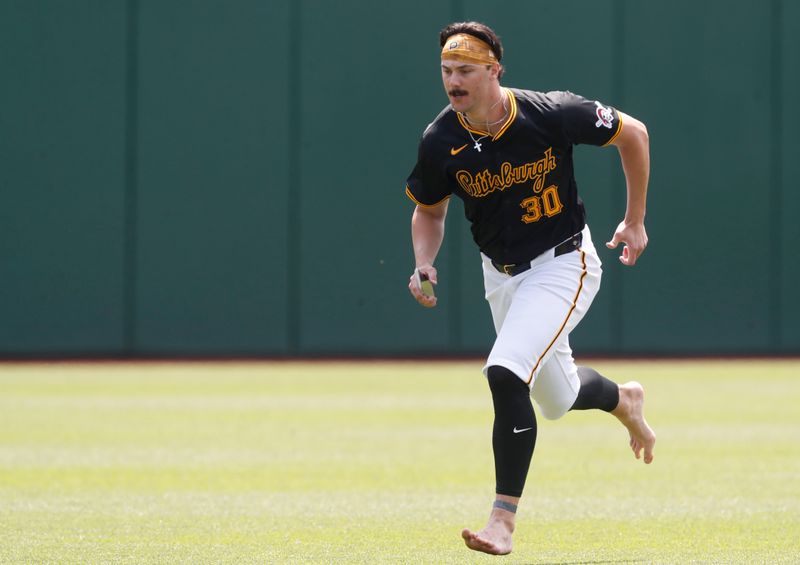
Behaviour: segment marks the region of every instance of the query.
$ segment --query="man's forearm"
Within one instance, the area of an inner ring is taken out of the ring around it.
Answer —
[[[645,142],[645,145],[621,147],[619,149],[623,170],[626,178],[627,192],[627,205],[625,217],[625,221],[641,223],[645,219],[647,190],[649,179],[649,151]]]
[[[418,207],[412,215],[412,241],[417,268],[430,265],[433,265],[442,243],[444,235],[445,218],[442,216],[421,212]]]

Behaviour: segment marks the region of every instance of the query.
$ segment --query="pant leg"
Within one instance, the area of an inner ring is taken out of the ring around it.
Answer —
[[[531,387],[531,395],[539,407],[542,415],[546,418],[552,420],[557,419],[564,415],[574,403],[580,389],[580,381],[567,335],[553,347],[553,352],[541,368]]]
[[[587,226],[583,234],[583,244],[578,251],[554,257],[552,251],[535,259],[530,270],[514,277],[492,272],[484,265],[486,289],[498,335],[485,367],[496,365],[508,368],[532,388],[542,373],[544,381],[538,387],[538,401],[546,417],[559,417],[573,404],[579,384],[567,337],[585,315],[599,288],[602,269]],[[548,364],[555,355],[554,365]]]

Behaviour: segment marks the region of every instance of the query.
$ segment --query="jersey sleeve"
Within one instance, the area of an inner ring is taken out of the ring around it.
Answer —
[[[415,204],[425,207],[436,206],[448,198],[451,193],[442,165],[436,166],[435,162],[430,157],[430,151],[425,137],[424,136],[419,145],[417,162],[413,170],[407,179],[406,188],[406,194]]]
[[[561,123],[565,136],[574,144],[587,144],[599,146],[609,145],[621,132],[623,126],[620,114],[615,108],[594,100],[590,100],[578,95],[568,92],[561,92],[556,94],[560,103]]]

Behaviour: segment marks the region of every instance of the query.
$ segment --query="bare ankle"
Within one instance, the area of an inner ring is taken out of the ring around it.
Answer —
[[[497,523],[501,524],[510,532],[514,532],[516,519],[515,514],[500,510],[494,508],[489,518],[489,523]]]
[[[634,404],[641,399],[642,393],[641,386],[634,382],[631,382],[619,385],[619,401],[617,407],[610,413],[618,417],[625,417],[630,415],[634,408]]]
[[[511,504],[501,500],[496,500],[491,511],[489,519],[489,523],[487,526],[493,523],[497,523],[510,533],[514,533],[516,518],[516,504]]]

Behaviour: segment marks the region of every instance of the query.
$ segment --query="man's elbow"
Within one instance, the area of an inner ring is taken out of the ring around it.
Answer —
[[[433,206],[424,206],[417,204],[414,214],[418,216],[433,220],[443,220],[447,212],[449,198],[448,198]]]
[[[649,147],[649,132],[645,124],[639,121],[640,127],[638,133],[640,141],[645,147]]]
[[[649,131],[644,123],[634,118],[628,117],[626,125],[631,133],[630,137],[632,142],[638,145],[649,146]]]
[[[617,146],[619,150],[632,149],[630,148],[649,150],[649,133],[646,125],[642,122],[628,115],[623,115],[623,128],[621,133],[612,143]]]

